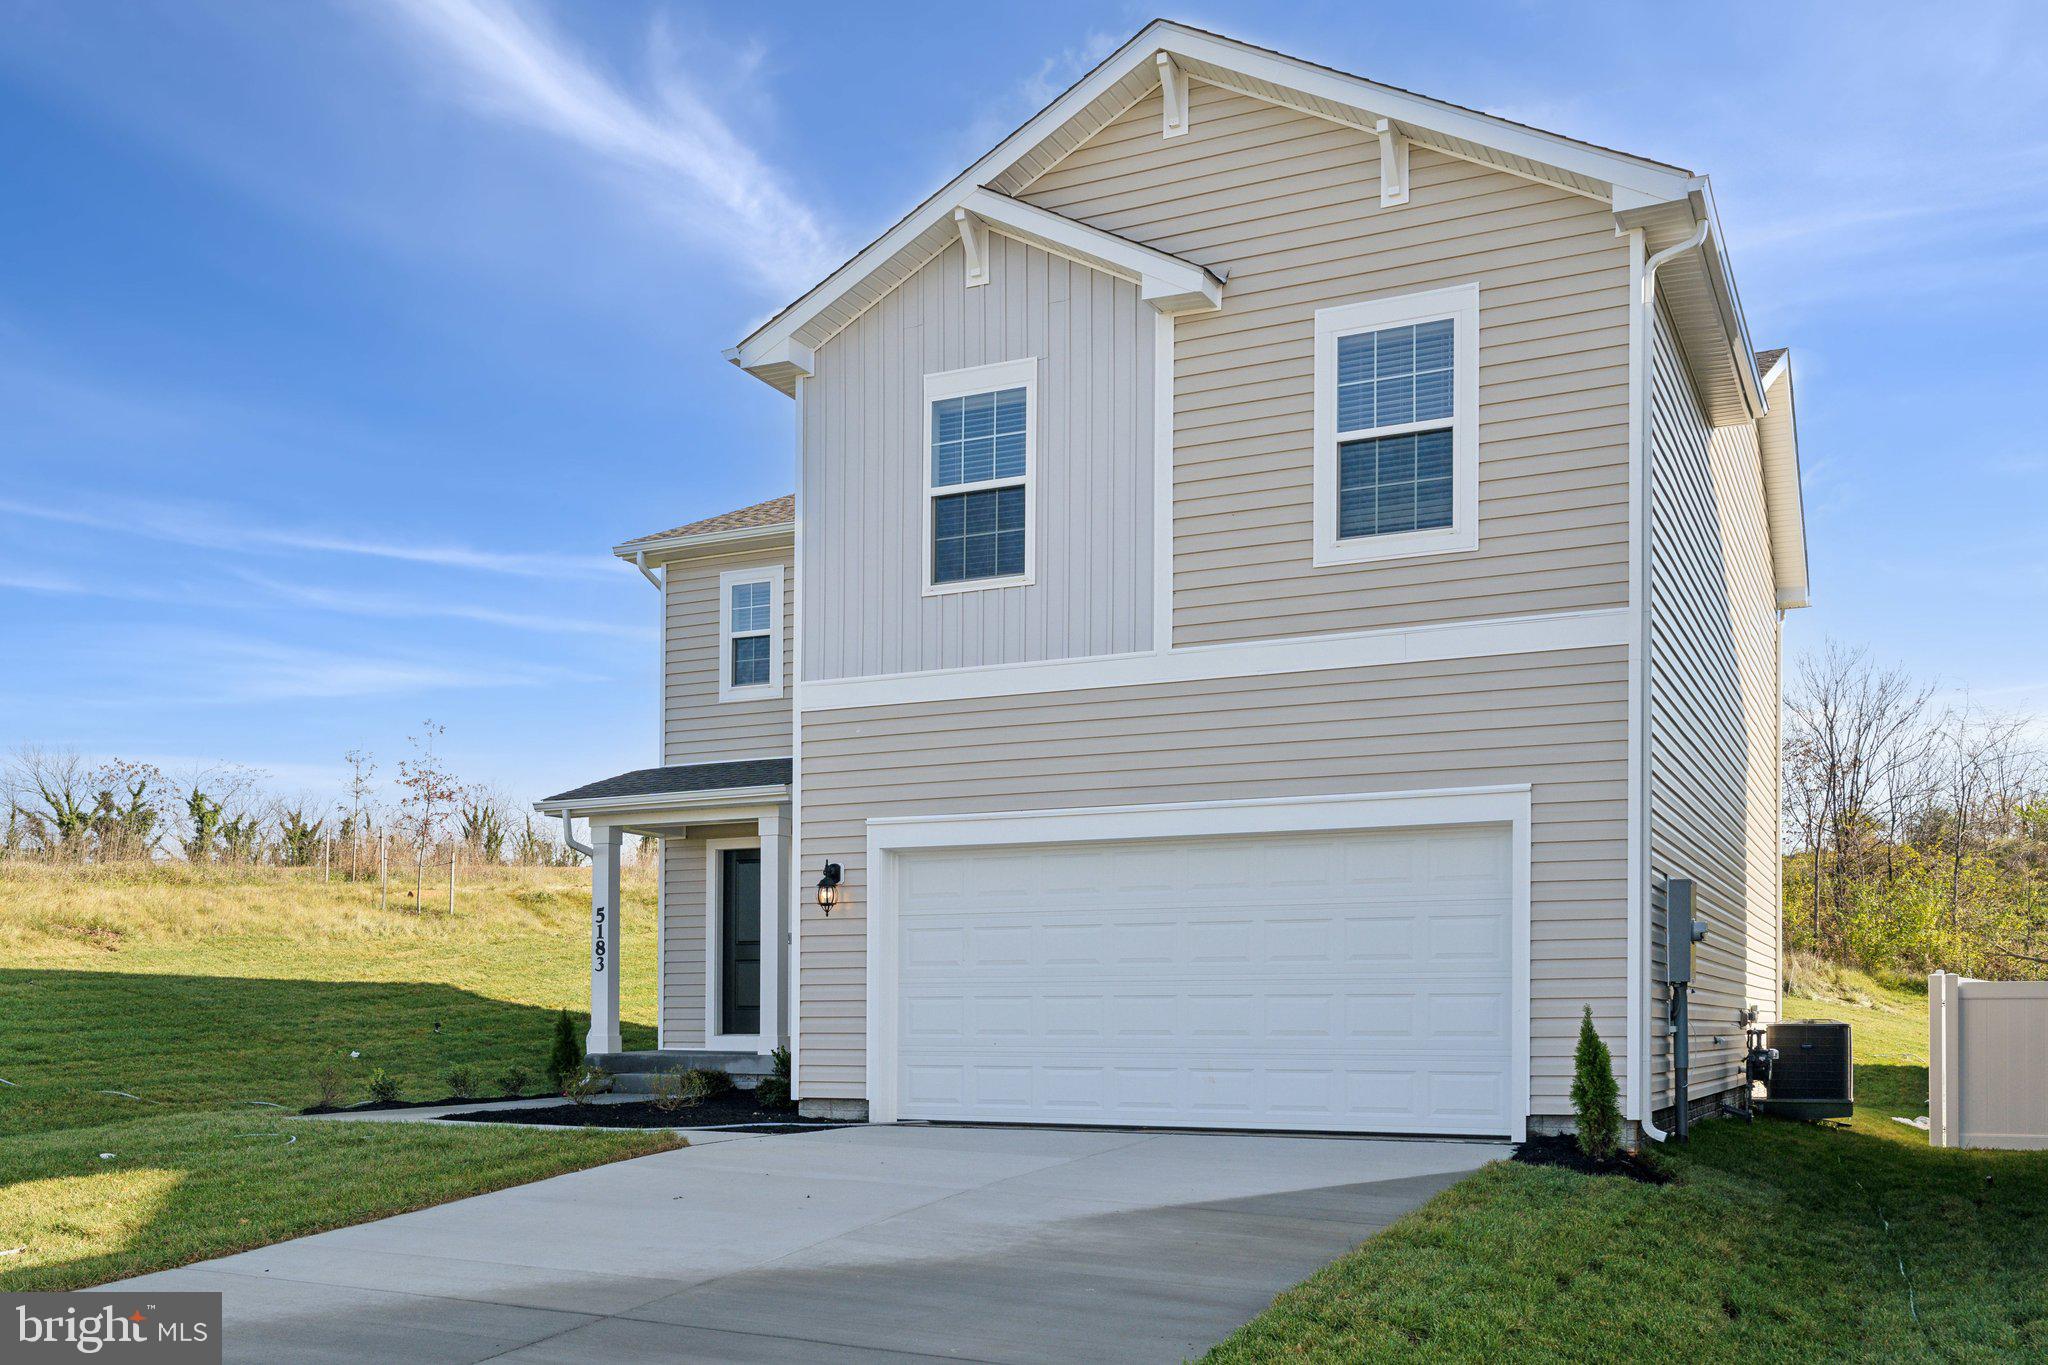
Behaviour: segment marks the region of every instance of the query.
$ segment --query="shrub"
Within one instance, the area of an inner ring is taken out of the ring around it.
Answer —
[[[347,1098],[348,1080],[346,1072],[337,1064],[329,1062],[317,1068],[313,1074],[318,1106],[331,1109],[339,1107]]]
[[[561,1010],[555,1021],[551,1048],[546,1070],[550,1085],[558,1090],[565,1087],[583,1065],[584,1051],[576,1036],[574,1023],[568,1011]]]
[[[690,1070],[672,1070],[658,1074],[650,1087],[651,1103],[663,1113],[675,1113],[692,1107],[712,1092],[707,1078],[714,1073],[694,1069]]]
[[[792,1073],[790,1049],[786,1045],[777,1047],[772,1054],[774,1066],[773,1074],[757,1083],[754,1093],[757,1101],[765,1107],[774,1108],[786,1107],[791,1101],[791,1081]]]
[[[703,1097],[710,1097],[724,1094],[734,1089],[734,1083],[730,1074],[722,1070],[696,1069],[687,1074],[695,1078],[693,1083],[701,1088]]]
[[[579,1105],[588,1104],[594,1097],[609,1090],[612,1078],[608,1071],[596,1065],[578,1067],[562,1086],[562,1095]]]
[[[532,1073],[525,1067],[515,1062],[506,1066],[499,1075],[498,1082],[502,1094],[510,1096],[521,1096],[532,1086]]]
[[[371,1069],[367,1079],[367,1086],[372,1099],[379,1102],[391,1102],[397,1099],[399,1091],[398,1082],[383,1068],[379,1066]]]
[[[459,1064],[449,1068],[445,1074],[445,1080],[450,1094],[453,1098],[466,1100],[474,1097],[478,1088],[478,1080],[476,1072],[469,1066]]]
[[[1621,1119],[1618,1106],[1618,1091],[1609,1050],[1598,1035],[1588,1006],[1584,1011],[1575,1057],[1575,1073],[1569,1094],[1575,1112],[1577,1142],[1584,1154],[1597,1159],[1612,1157],[1619,1148]]]

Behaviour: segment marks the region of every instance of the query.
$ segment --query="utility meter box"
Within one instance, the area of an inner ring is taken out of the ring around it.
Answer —
[[[1695,890],[1692,878],[1667,878],[1664,927],[1667,982],[1674,984],[1689,984],[1693,979],[1693,946],[1707,936],[1707,924],[1695,916]]]

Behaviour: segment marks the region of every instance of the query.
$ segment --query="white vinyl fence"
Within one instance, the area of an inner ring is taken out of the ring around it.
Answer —
[[[1938,972],[1930,975],[1929,1133],[1933,1146],[2048,1149],[2048,982],[1991,982]]]

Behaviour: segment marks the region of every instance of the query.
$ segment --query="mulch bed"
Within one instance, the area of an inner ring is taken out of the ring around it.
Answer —
[[[1531,1138],[1517,1146],[1512,1159],[1525,1164],[1560,1167],[1589,1175],[1620,1175],[1648,1184],[1659,1185],[1670,1183],[1672,1176],[1639,1155],[1623,1151],[1613,1158],[1595,1159],[1584,1154],[1572,1136],[1541,1136]]]
[[[441,1117],[466,1122],[493,1122],[629,1129],[652,1128],[746,1126],[750,1131],[801,1132],[820,1127],[843,1126],[831,1121],[800,1120],[795,1105],[769,1107],[758,1102],[749,1091],[736,1090],[704,1099],[686,1108],[666,1112],[649,1102],[626,1102],[583,1105],[572,1104],[542,1108],[481,1110]]]
[[[360,1113],[478,1103],[497,1103],[536,1098],[553,1098],[546,1094],[526,1095],[508,1095],[497,1096],[472,1096],[465,1098],[450,1096],[439,1099],[416,1100],[368,1101],[348,1105],[330,1106],[317,1104],[298,1111],[305,1115],[322,1115],[348,1113]]]

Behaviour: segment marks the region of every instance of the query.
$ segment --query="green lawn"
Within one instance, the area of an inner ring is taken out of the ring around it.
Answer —
[[[675,1145],[667,1134],[339,1124],[286,1118],[316,1098],[313,1074],[323,1063],[343,1067],[355,1100],[375,1065],[397,1078],[404,1098],[444,1096],[446,1068],[462,1063],[493,1079],[511,1062],[541,1073],[554,1010],[587,1008],[588,874],[570,870],[509,870],[466,877],[452,917],[432,887],[419,915],[395,885],[389,910],[378,910],[375,888],[271,869],[242,873],[185,869],[74,872],[0,864],[0,1089],[0,1254],[0,1291],[77,1288]],[[653,882],[629,879],[625,925],[627,1046],[652,1046]]]
[[[1686,1360],[1986,1360],[2048,1357],[2048,1153],[1949,1152],[1927,1148],[1925,1134],[1891,1120],[1925,1113],[1925,997],[1860,982],[1845,1000],[1788,1000],[1788,1017],[1846,1018],[1856,1027],[1858,1110],[1847,1125],[1720,1121],[1697,1125],[1689,1147],[1662,1149],[1678,1180],[1662,1187],[1499,1162],[1486,1168],[1291,1291],[1213,1352],[1210,1361],[1352,1361],[1428,1355],[1452,1359],[1620,1361],[1663,1355]]]

